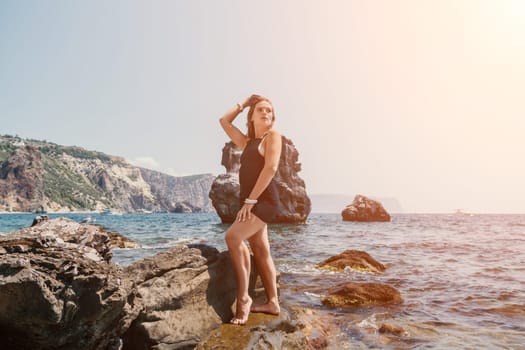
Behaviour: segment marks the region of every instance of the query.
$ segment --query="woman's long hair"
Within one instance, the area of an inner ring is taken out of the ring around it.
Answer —
[[[259,102],[263,101],[267,101],[272,107],[272,126],[275,121],[275,110],[274,110],[272,102],[267,98],[262,96],[257,96],[257,99],[250,106],[247,116],[248,137],[251,139],[255,139],[255,130],[253,122],[251,119],[255,109],[255,107]]]

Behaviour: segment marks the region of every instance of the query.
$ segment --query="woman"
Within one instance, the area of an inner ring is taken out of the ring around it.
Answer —
[[[232,263],[235,271],[237,284],[237,293],[236,316],[229,322],[239,325],[243,325],[247,322],[250,311],[255,312],[261,312],[278,315],[280,311],[276,282],[276,270],[270,253],[267,228],[267,222],[271,221],[276,215],[278,197],[275,185],[272,180],[277,170],[282,146],[281,136],[273,127],[275,119],[273,107],[269,99],[257,95],[253,95],[226,112],[220,119],[221,126],[237,147],[243,150],[239,174],[241,207],[235,221],[227,231],[225,237]],[[248,290],[250,270],[250,253],[244,241],[249,241],[260,274],[266,291],[267,304],[253,305]],[[247,136],[232,124],[234,120],[246,107],[249,107]]]

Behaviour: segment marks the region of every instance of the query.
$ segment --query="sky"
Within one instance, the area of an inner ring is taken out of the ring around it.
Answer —
[[[17,1],[0,1],[0,133],[78,146],[123,157],[138,165],[176,175],[226,172],[220,164],[223,145],[229,141],[217,122],[221,115],[254,92],[271,98],[275,109],[277,130],[293,141],[298,151],[308,194],[361,194],[372,197],[396,197],[405,212],[426,213],[451,212],[458,208],[475,213],[525,213],[525,2],[520,0],[427,0],[325,1],[295,0],[254,2],[245,0],[99,1]],[[242,113],[234,123],[244,130],[246,115]]]

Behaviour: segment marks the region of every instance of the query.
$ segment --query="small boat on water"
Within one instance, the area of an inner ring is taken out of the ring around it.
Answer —
[[[466,212],[462,209],[456,209],[454,213],[454,215],[459,216],[474,216],[474,214]]]
[[[102,215],[111,215],[114,213],[110,210],[112,209],[106,208],[104,209],[99,213]]]

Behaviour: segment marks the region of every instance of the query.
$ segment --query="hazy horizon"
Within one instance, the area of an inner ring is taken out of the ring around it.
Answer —
[[[221,174],[221,150],[227,138],[217,122],[221,114],[252,93],[264,94],[273,101],[277,119],[275,127],[296,144],[303,170],[299,173],[309,194],[339,194],[397,198],[405,212],[446,213],[459,208],[475,213],[525,213],[525,165],[522,160],[525,147],[525,92],[525,2],[514,0],[373,1],[270,1],[263,3],[237,0],[217,1],[133,1],[120,2],[6,1],[0,3],[0,133],[76,146],[120,156],[137,165],[174,175]],[[235,123],[244,130],[245,113]]]

